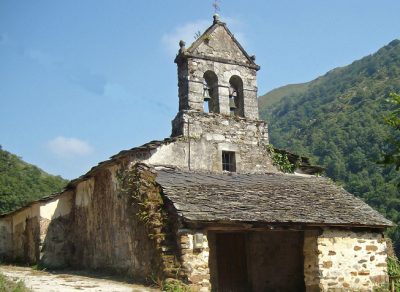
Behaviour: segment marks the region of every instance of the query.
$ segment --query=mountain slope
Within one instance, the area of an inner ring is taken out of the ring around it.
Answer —
[[[55,192],[61,191],[66,185],[68,181],[63,179],[59,176],[53,176],[46,173],[42,170],[21,160],[19,157],[0,148],[0,214],[14,210],[30,202]]]
[[[268,116],[272,113],[270,112],[279,101],[284,97],[288,97],[293,96],[297,94],[305,92],[307,90],[310,83],[302,83],[300,84],[291,84],[277,88],[260,97],[259,98],[259,104],[260,112],[261,116]]]
[[[337,68],[318,78],[301,86],[297,85],[300,90],[291,91],[289,94],[279,89],[260,98],[260,112],[262,117],[270,122],[270,139],[274,146],[287,149],[311,157],[312,161],[327,168],[326,175],[339,182],[349,191],[365,200],[395,222],[400,222],[400,196],[397,184],[399,175],[390,167],[382,167],[375,163],[381,159],[383,150],[389,147],[386,140],[389,129],[383,122],[383,117],[390,109],[390,104],[385,101],[390,92],[400,92],[400,40],[394,40],[374,54],[365,57],[345,67]],[[266,100],[272,98],[279,101],[265,108]],[[277,92],[283,93],[277,96]]]

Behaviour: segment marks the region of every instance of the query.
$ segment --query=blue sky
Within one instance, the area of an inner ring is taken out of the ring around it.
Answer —
[[[178,106],[176,67],[173,60],[178,48],[178,41],[183,38],[189,45],[194,39],[193,35],[211,25],[213,12],[212,0],[148,0],[144,1],[58,0],[37,1],[0,0],[0,145],[5,149],[18,155],[48,172],[72,179],[84,173],[99,162],[124,149],[128,149],[155,139],[162,139],[170,135],[170,122],[175,116]],[[221,0],[220,15],[248,52],[257,56],[256,62],[261,66],[258,76],[259,95],[263,94],[274,88],[291,83],[298,83],[311,80],[338,66],[343,66],[374,52],[394,39],[400,37],[400,1],[396,0],[277,1],[263,0]]]

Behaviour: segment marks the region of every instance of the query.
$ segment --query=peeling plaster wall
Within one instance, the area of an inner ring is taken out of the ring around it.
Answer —
[[[72,192],[70,191],[66,191],[61,195],[59,196],[54,200],[41,204],[40,209],[40,216],[45,219],[51,220],[59,217],[66,216],[71,213],[72,205]]]
[[[0,258],[6,259],[10,261],[19,261],[25,263],[33,264],[38,263],[45,253],[45,239],[48,243],[54,239],[47,236],[48,229],[54,219],[60,217],[68,216],[71,210],[71,192],[65,192],[54,199],[47,201],[39,201],[32,204],[27,207],[0,219]],[[52,233],[58,234],[59,230]]]
[[[143,222],[138,221],[136,217],[138,210],[129,197],[121,194],[118,189],[117,166],[98,171],[91,180],[79,183],[76,190],[75,205],[72,219],[70,223],[71,229],[70,241],[71,257],[70,264],[74,267],[107,270],[124,273],[138,280],[144,280],[152,274],[152,259],[156,251],[153,243],[149,238]]]
[[[12,258],[12,223],[11,218],[6,217],[4,218],[0,218],[0,261],[11,260]]]
[[[91,178],[78,183],[76,189],[75,202],[75,206],[80,207],[84,207],[89,206],[89,205],[93,198],[94,184],[94,180],[95,179]]]
[[[35,203],[35,204],[23,209],[19,212],[12,214],[12,232],[13,252],[12,250],[13,260],[23,262],[29,262],[31,263],[37,252],[31,247],[34,245],[38,245],[38,242],[29,242],[29,240],[36,240],[34,234],[38,231],[36,230],[37,224],[34,224],[34,220],[38,221],[40,216],[40,207],[39,203]],[[33,228],[32,230],[26,230],[27,226]]]
[[[39,210],[40,206],[38,202],[20,210],[19,212],[13,213],[0,219],[0,259],[10,261],[14,261],[26,263],[36,263],[39,259],[39,240],[40,242]]]
[[[70,234],[69,223],[73,205],[73,199],[74,191],[66,191],[55,200],[41,206],[40,231],[40,241],[41,245],[40,249],[41,253],[40,255],[41,263],[48,267],[59,268],[67,266],[68,260],[71,253],[68,247],[68,238]]]

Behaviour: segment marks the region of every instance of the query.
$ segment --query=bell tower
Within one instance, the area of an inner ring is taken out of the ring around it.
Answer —
[[[211,171],[254,172],[275,171],[266,147],[268,143],[268,131],[265,121],[259,121],[256,74],[260,68],[255,62],[255,56],[249,56],[227,27],[225,23],[221,22],[218,15],[214,15],[212,25],[187,48],[184,41],[179,42],[180,48],[175,60],[178,71],[179,111],[172,123],[172,137],[178,137],[184,146],[177,151],[183,151],[180,156],[185,157],[189,169],[201,169]]]
[[[185,42],[179,41],[180,49],[175,61],[178,67],[179,111],[194,111],[235,116],[251,120],[258,120],[257,86],[256,79],[256,73],[260,68],[255,62],[255,56],[249,56],[227,27],[225,23],[221,22],[218,15],[214,15],[213,23],[190,47],[186,48]]]

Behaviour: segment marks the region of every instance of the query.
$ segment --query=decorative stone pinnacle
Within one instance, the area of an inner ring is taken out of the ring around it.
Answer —
[[[214,14],[213,16],[214,22],[213,20],[214,25],[215,23],[219,23],[220,21],[220,16],[218,14]]]
[[[179,53],[181,53],[185,52],[186,48],[185,50],[185,43],[186,45],[185,41],[181,40],[179,42],[180,50],[179,48]]]

